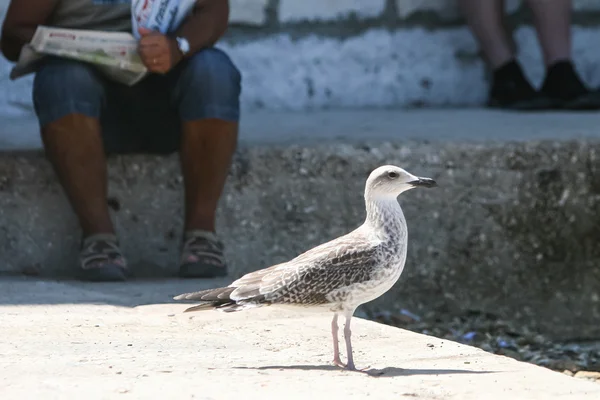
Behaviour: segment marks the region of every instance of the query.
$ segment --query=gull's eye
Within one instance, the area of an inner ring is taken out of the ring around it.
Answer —
[[[392,179],[395,179],[399,177],[399,173],[394,171],[390,171],[389,173],[388,171],[388,177]]]

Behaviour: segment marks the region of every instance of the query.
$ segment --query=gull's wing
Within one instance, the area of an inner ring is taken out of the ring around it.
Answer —
[[[334,301],[335,291],[352,285],[370,280],[374,270],[378,265],[378,245],[367,238],[359,229],[348,234],[311,249],[289,261],[246,274],[228,286],[178,295],[173,299],[200,301],[200,305],[189,308],[185,311],[196,311],[217,308],[227,311],[235,311],[254,305],[283,304],[302,304],[309,305],[324,304]]]
[[[284,303],[295,304],[323,304],[331,301],[329,295],[337,289],[342,289],[356,283],[360,283],[371,279],[372,271],[377,265],[377,246],[367,239],[357,231],[316,247],[287,262],[264,269],[249,273],[232,283],[228,288],[235,288],[229,295],[230,299],[236,301],[251,301],[256,300],[272,304]]]

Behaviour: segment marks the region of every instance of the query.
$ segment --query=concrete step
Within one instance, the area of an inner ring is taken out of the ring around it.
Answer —
[[[600,140],[600,113],[521,114],[475,110],[389,111],[340,111],[305,113],[255,113],[245,115],[241,134],[242,140],[220,208],[218,229],[225,242],[232,280],[244,273],[290,259],[305,250],[350,231],[364,221],[363,189],[366,177],[377,166],[390,163],[438,180],[440,188],[408,192],[400,197],[409,226],[408,262],[399,283],[383,298],[367,306],[364,310],[406,308],[418,313],[425,309],[489,311],[508,320],[529,324],[553,338],[600,337],[600,299],[596,290],[600,285]],[[0,272],[39,274],[43,276],[73,276],[79,240],[78,226],[49,165],[40,153],[25,152],[0,155]],[[110,161],[110,198],[125,253],[137,277],[164,277],[176,274],[182,217],[182,187],[177,155],[113,157]]]
[[[501,356],[497,356],[472,347],[355,318],[352,323],[356,362],[359,367],[369,367],[369,374],[343,371],[331,365],[330,315],[299,313],[268,308],[225,314],[212,311],[192,314],[181,314],[187,304],[172,304],[171,295],[224,283],[220,281],[153,281],[118,284],[90,284],[23,279],[2,279],[0,286],[0,395],[7,400],[27,398],[68,399],[74,398],[99,399],[127,398],[132,399],[168,398],[173,399],[278,399],[284,396],[290,399],[302,399],[317,395],[321,398],[337,399],[373,397],[379,399],[417,398],[425,400],[562,399],[596,399],[600,397],[600,385]]]

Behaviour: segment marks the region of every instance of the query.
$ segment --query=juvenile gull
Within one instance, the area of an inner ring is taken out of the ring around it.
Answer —
[[[389,290],[399,278],[403,270],[407,252],[407,224],[401,208],[397,200],[398,194],[416,187],[435,187],[437,182],[428,178],[417,177],[396,166],[386,165],[374,170],[366,180],[365,191],[366,219],[362,225],[350,233],[311,249],[289,261],[249,273],[225,287],[178,295],[174,300],[194,300],[202,303],[185,310],[185,312],[212,309],[229,312],[264,306],[289,306],[310,308],[335,313],[331,324],[334,354],[333,363],[349,370],[356,370],[352,351],[350,321],[357,307],[380,296]],[[347,352],[347,363],[343,364],[340,358],[338,339],[338,314],[345,317],[344,334]]]

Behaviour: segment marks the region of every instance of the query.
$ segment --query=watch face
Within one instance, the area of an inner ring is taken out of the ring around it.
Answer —
[[[189,45],[188,41],[184,38],[177,38],[178,45],[180,50],[183,54],[186,54],[189,50]]]

